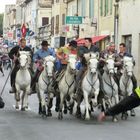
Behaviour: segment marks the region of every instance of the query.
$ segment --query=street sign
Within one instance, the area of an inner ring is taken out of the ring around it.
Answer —
[[[82,17],[80,16],[66,16],[66,24],[82,24]]]

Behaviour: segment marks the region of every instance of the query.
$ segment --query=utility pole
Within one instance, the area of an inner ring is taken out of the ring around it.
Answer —
[[[119,2],[118,4],[119,0],[116,0],[116,3],[114,5],[114,9],[115,7],[114,12],[114,42],[117,47],[118,45],[118,35],[119,21],[119,15],[118,11],[119,7]],[[117,49],[118,51],[118,48]]]
[[[76,5],[77,9],[76,7],[77,12],[76,16],[80,16],[78,15],[79,11],[78,13],[79,4],[78,6],[78,0],[76,1]],[[77,40],[79,37],[79,25],[78,23],[77,30]]]

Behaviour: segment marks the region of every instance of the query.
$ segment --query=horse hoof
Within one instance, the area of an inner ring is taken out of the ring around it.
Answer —
[[[42,114],[42,118],[46,118],[48,116],[46,114]]]
[[[76,112],[76,116],[77,118],[81,118],[81,113],[79,112],[80,113]]]
[[[65,114],[67,114],[67,110],[65,108],[64,113]]]
[[[16,106],[15,109],[19,110],[19,106]]]
[[[58,118],[60,120],[64,119],[62,118],[64,117],[59,115]]]
[[[113,122],[118,122],[118,120],[115,116],[115,118],[113,118]]]
[[[58,106],[57,108],[56,106],[55,111],[58,112],[59,110]]]
[[[73,114],[73,110],[70,110],[69,113],[71,116]]]
[[[43,113],[40,111],[37,113],[40,115]]]
[[[135,112],[131,112],[131,116],[134,117],[136,116]]]
[[[21,111],[25,111],[25,110],[24,106],[22,109],[21,107]]]
[[[52,117],[52,113],[50,112],[48,112],[47,116],[50,117]]]

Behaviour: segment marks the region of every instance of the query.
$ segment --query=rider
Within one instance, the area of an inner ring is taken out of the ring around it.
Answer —
[[[14,64],[14,67],[11,73],[11,88],[10,93],[14,93],[15,91],[15,80],[16,74],[19,69],[19,63],[18,59],[19,55],[19,51],[29,51],[31,54],[32,55],[32,50],[28,47],[26,45],[26,39],[25,38],[21,38],[19,46],[16,46],[11,49],[8,55],[9,55],[9,57],[13,60]],[[30,57],[32,58],[32,56]]]
[[[58,60],[60,61],[61,67],[60,71],[63,69],[65,69],[67,65],[67,58],[69,54],[76,54],[77,56],[77,42],[74,40],[71,41],[66,45],[63,47],[61,47],[57,50],[56,55]]]
[[[120,43],[119,48],[119,50],[118,57],[117,57],[115,65],[116,65],[118,69],[117,74],[120,79],[121,74],[121,70],[123,65],[122,61],[123,63],[123,58],[124,56],[128,56],[133,58],[133,56],[127,52],[126,45],[124,43]],[[134,73],[131,78],[133,83],[134,88],[133,88],[134,90],[137,86],[137,81],[135,75],[134,77]],[[134,66],[135,65],[135,61],[133,61]]]
[[[110,108],[104,111],[99,114],[98,119],[100,121],[104,120],[106,116],[113,116],[123,112],[125,112],[134,108],[140,105],[140,89],[138,86],[130,96],[127,96],[117,104]]]
[[[74,40],[71,41],[63,47],[58,48],[57,52],[56,53],[57,61],[57,65],[59,62],[60,67],[57,71],[55,75],[55,78],[53,84],[52,82],[52,87],[58,86],[57,85],[57,83],[59,75],[62,71],[63,74],[63,70],[66,69],[67,65],[67,59],[69,54],[73,54],[77,55],[77,42]]]
[[[92,39],[90,38],[85,38],[85,45],[84,46],[80,46],[78,50],[78,55],[80,59],[80,61],[82,65],[80,68],[76,77],[76,84],[75,95],[77,96],[77,93],[80,87],[80,83],[82,76],[87,68],[87,64],[86,60],[84,56],[84,54],[91,52],[99,52],[99,48],[97,46],[93,45],[92,44]],[[76,99],[78,97],[73,97]]]
[[[45,40],[43,40],[41,44],[42,48],[41,46],[41,49],[40,49],[36,52],[35,53],[33,56],[33,62],[34,62],[38,65],[37,68],[37,69],[31,83],[32,93],[33,93],[37,92],[35,90],[35,84],[39,76],[43,70],[43,65],[42,67],[43,62],[43,58],[45,58],[47,56],[51,55],[55,57],[55,52],[50,48],[48,48],[49,45],[47,41]]]

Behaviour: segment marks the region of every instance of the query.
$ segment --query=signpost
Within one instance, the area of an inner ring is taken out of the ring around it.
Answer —
[[[80,16],[66,16],[66,24],[82,24],[82,17]]]

